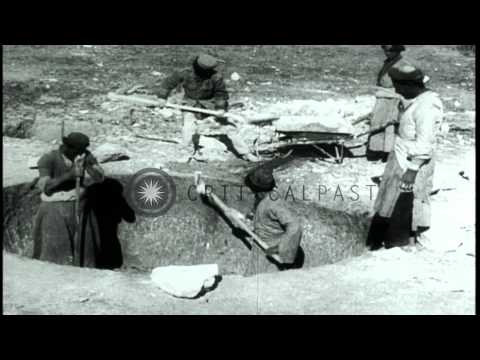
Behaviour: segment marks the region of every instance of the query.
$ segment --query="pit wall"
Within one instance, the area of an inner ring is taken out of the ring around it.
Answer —
[[[243,274],[248,262],[250,251],[246,243],[236,236],[231,228],[217,210],[204,203],[195,192],[192,177],[175,176],[173,179],[176,185],[176,202],[165,215],[153,218],[136,215],[133,223],[131,207],[127,210],[118,226],[118,238],[125,268],[135,268],[147,271],[159,266],[218,263],[223,274]],[[346,258],[359,255],[365,251],[365,243],[368,227],[368,219],[359,215],[323,208],[310,202],[287,200],[288,205],[302,221],[304,230],[301,246],[305,255],[303,267],[312,267],[337,262]],[[39,191],[27,183],[3,188],[4,218],[4,249],[31,258],[33,249],[32,233],[34,217],[40,203]],[[233,182],[214,179],[205,179],[208,186],[228,205],[244,213],[251,211],[253,203],[253,194],[245,187]],[[118,213],[126,203],[120,194],[120,199],[112,199],[108,189],[97,188],[95,195],[95,202],[105,222],[111,224],[120,221]],[[125,188],[131,176],[116,176],[108,180],[111,182],[117,180]]]

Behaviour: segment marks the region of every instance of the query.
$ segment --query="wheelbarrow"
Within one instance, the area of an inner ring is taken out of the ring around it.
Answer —
[[[390,125],[395,124],[395,121],[390,122],[381,127],[361,133],[356,132],[354,126],[368,119],[372,114],[367,114],[351,122],[351,127],[339,128],[335,129],[324,124],[317,120],[317,123],[313,123],[296,128],[294,124],[283,128],[276,128],[273,140],[267,144],[256,144],[256,148],[257,156],[263,156],[272,158],[286,158],[291,155],[298,147],[310,146],[334,161],[338,164],[342,164],[344,159],[346,143],[364,136],[376,133],[383,130]],[[320,146],[325,144],[334,146],[335,155],[331,154]]]
[[[302,146],[310,146],[312,147],[321,153],[332,159],[339,164],[343,163],[344,155],[345,142],[354,138],[354,135],[349,133],[331,132],[301,131],[277,131],[279,138],[278,149],[289,148],[290,155],[295,151],[295,147]],[[321,147],[322,144],[334,145],[335,157]]]
[[[344,155],[344,150],[346,142],[355,138],[355,134],[348,132],[338,132],[323,126],[323,129],[314,130],[302,129],[276,129],[274,138],[272,142],[268,144],[264,144],[256,146],[257,156],[276,157],[285,158],[293,154],[294,151],[301,147],[312,147],[321,153],[339,164],[343,163]],[[325,144],[332,145],[336,154],[334,156],[320,146]]]

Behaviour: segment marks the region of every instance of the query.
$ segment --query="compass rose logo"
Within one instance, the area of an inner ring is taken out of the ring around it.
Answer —
[[[165,193],[162,189],[162,187],[159,183],[159,181],[150,180],[145,182],[143,186],[139,186],[138,194],[141,195],[140,199],[145,201],[146,204],[151,206],[155,204],[155,205],[161,200],[162,200]]]
[[[151,217],[163,215],[169,210],[175,201],[176,193],[176,187],[171,177],[162,170],[153,168],[148,168],[137,172],[132,178],[129,183],[127,191],[127,199],[130,205],[138,214]]]

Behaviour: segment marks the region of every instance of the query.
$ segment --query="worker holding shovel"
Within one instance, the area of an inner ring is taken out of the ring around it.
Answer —
[[[183,103],[189,106],[211,110],[227,111],[229,96],[223,77],[215,70],[221,61],[209,55],[203,54],[196,57],[193,62],[192,67],[174,73],[163,81],[154,91],[157,96],[165,102],[173,90],[179,86],[183,86],[184,94]],[[250,149],[239,134],[236,125],[224,119],[223,122],[218,119],[201,114],[183,111],[183,123],[182,135],[183,145],[188,147],[193,143],[195,152],[199,147],[199,139],[201,135],[213,136],[222,135],[226,135],[232,143],[234,149],[241,158],[248,161],[256,161],[259,159],[252,154]]]
[[[38,162],[39,178],[37,185],[41,192],[41,204],[35,219],[33,232],[34,246],[33,258],[65,265],[72,265],[86,267],[96,267],[96,258],[99,246],[98,226],[94,213],[85,211],[86,200],[84,196],[86,183],[85,170],[94,182],[101,182],[104,178],[104,172],[93,155],[87,149],[89,145],[89,138],[81,133],[72,133],[62,138],[63,144],[57,149],[42,156]]]
[[[251,256],[244,275],[249,276],[270,271],[268,269],[285,270],[302,266],[303,254],[300,245],[302,229],[299,219],[293,214],[284,201],[273,192],[276,186],[271,169],[265,167],[253,171],[246,177],[246,183],[255,195],[253,222],[253,231],[247,223],[247,217],[235,209],[230,208],[213,193],[208,191],[197,173],[195,182],[198,193],[202,195],[223,214],[229,219],[233,226],[245,232],[249,239],[256,244],[252,248]]]
[[[249,265],[245,274],[247,276],[265,272],[274,265],[280,270],[286,270],[298,266],[297,262],[301,254],[300,245],[302,234],[302,229],[300,221],[292,212],[288,207],[284,200],[275,192],[276,185],[271,168],[261,167],[250,173],[246,178],[246,184],[251,190],[255,197],[253,217],[253,224],[254,232],[270,246],[266,251],[267,258],[254,248]],[[271,260],[275,260],[274,256],[279,258],[280,262]]]

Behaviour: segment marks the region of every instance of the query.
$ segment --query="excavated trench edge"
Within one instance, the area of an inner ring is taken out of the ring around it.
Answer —
[[[170,172],[176,186],[176,202],[165,215],[155,218],[136,216],[135,222],[129,223],[123,219],[118,227],[118,238],[112,239],[105,235],[102,241],[106,248],[117,252],[121,249],[122,270],[137,269],[143,271],[149,271],[157,266],[218,263],[222,274],[243,274],[249,261],[251,253],[247,245],[235,235],[231,228],[215,209],[195,198],[192,176]],[[295,203],[290,207],[302,221],[304,232],[302,240],[303,259],[299,259],[298,267],[309,268],[333,263],[364,253],[368,219],[355,214],[350,214],[321,207],[315,204]],[[33,250],[32,231],[34,218],[40,202],[39,191],[34,188],[32,183],[24,183],[3,188],[4,214],[4,247],[7,251],[28,257],[32,256]],[[125,188],[132,175],[115,175],[108,178],[108,183],[95,189],[92,194],[97,203],[95,211],[100,218],[107,218],[106,223],[111,224],[117,221],[124,203]],[[206,183],[212,187],[213,191],[229,205],[244,213],[250,212],[253,202],[253,195],[244,187],[241,195],[225,196],[225,189],[232,187],[239,189],[240,183],[229,180],[220,180],[206,177]],[[118,188],[118,183],[123,187],[123,194],[112,194],[108,187]],[[114,268],[119,266],[118,256],[115,265],[108,264],[102,268]]]

